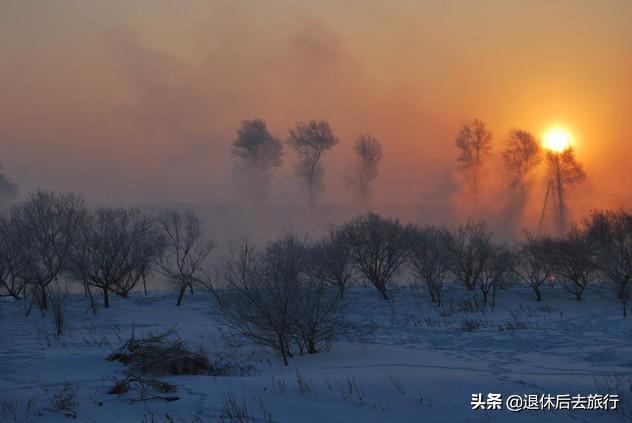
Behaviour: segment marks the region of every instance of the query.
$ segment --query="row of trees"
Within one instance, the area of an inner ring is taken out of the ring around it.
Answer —
[[[294,354],[315,353],[328,347],[333,338],[349,329],[344,317],[346,292],[351,283],[369,281],[384,299],[389,299],[389,286],[399,272],[408,269],[416,282],[424,286],[432,301],[440,306],[447,283],[457,283],[469,290],[479,290],[483,303],[494,306],[498,293],[519,282],[529,285],[538,301],[542,299],[542,287],[547,283],[561,283],[577,300],[581,299],[588,284],[597,281],[609,281],[627,316],[627,302],[632,295],[632,213],[625,211],[596,211],[563,237],[527,236],[524,242],[513,245],[499,244],[483,222],[470,222],[455,228],[409,225],[371,213],[359,216],[344,224],[331,227],[323,238],[311,241],[288,233],[260,249],[247,242],[233,249],[213,273],[226,286],[220,296],[211,282],[208,258],[215,244],[204,240],[201,222],[192,212],[164,211],[151,216],[134,208],[100,208],[90,211],[78,195],[38,192],[0,215],[0,294],[18,298],[28,294],[43,309],[47,308],[51,285],[61,277],[77,281],[94,303],[92,289],[101,290],[106,308],[111,293],[125,297],[136,287],[145,286],[151,272],[163,275],[177,288],[179,306],[186,291],[198,287],[208,288],[215,295],[226,323],[242,336],[278,351],[285,363]]]
[[[453,229],[437,226],[401,225],[397,220],[384,218],[372,213],[360,216],[345,224],[332,227],[324,238],[311,243],[294,235],[286,235],[259,250],[246,242],[232,251],[223,266],[223,279],[228,288],[223,297],[223,314],[227,324],[240,335],[258,344],[270,347],[278,352],[286,365],[293,354],[314,353],[326,348],[334,337],[349,329],[344,318],[345,303],[343,298],[349,285],[356,280],[370,281],[384,299],[389,299],[388,286],[399,272],[407,268],[417,283],[424,285],[432,301],[440,306],[444,289],[449,282],[461,283],[468,290],[480,290],[483,304],[494,306],[499,292],[515,283],[524,283],[531,288],[537,301],[542,300],[542,286],[547,283],[560,283],[579,301],[588,284],[596,280],[609,280],[627,316],[626,305],[632,293],[632,214],[622,210],[596,212],[565,236],[558,238],[527,236],[525,241],[511,247],[494,242],[492,234],[483,222],[471,222]]]
[[[206,260],[214,246],[204,241],[200,220],[191,212],[164,211],[152,217],[135,208],[101,208],[89,211],[81,197],[73,194],[59,194],[47,192],[37,192],[21,203],[0,214],[0,295],[18,298],[29,294],[42,309],[48,309],[49,285],[63,277],[79,282],[92,300],[92,288],[102,291],[105,308],[110,306],[110,292],[125,297],[141,283],[145,288],[148,275],[153,271],[160,273],[178,289],[178,306],[187,290],[201,284],[214,292],[206,266]]]
[[[235,172],[240,188],[258,204],[262,203],[267,197],[272,176],[283,163],[283,142],[270,133],[264,121],[257,119],[243,121],[237,131],[237,137],[232,143],[232,152],[235,158]],[[290,129],[287,144],[296,154],[295,172],[307,196],[310,207],[314,207],[324,187],[323,181],[325,172],[322,160],[325,154],[339,143],[327,121],[299,122],[295,127]],[[356,155],[355,160],[348,168],[344,174],[345,183],[357,197],[360,204],[366,204],[370,199],[373,181],[379,174],[378,168],[383,156],[383,148],[376,138],[370,135],[359,135],[354,146]]]
[[[514,129],[504,138],[504,146],[500,152],[507,179],[507,191],[510,195],[509,202],[515,219],[519,218],[526,205],[530,188],[536,171],[543,161],[547,164],[547,195],[540,220],[541,225],[549,198],[554,207],[555,222],[560,235],[566,232],[567,211],[566,198],[568,189],[583,181],[586,177],[583,167],[577,160],[572,145],[567,145],[563,151],[544,150],[538,137],[526,130]],[[469,181],[474,202],[478,204],[482,178],[493,155],[493,134],[481,120],[476,119],[462,126],[456,138],[455,144],[459,152],[457,162]]]
[[[507,206],[507,216],[515,223],[519,221],[525,208],[536,171],[544,161],[547,166],[547,192],[540,222],[541,226],[548,205],[553,207],[554,221],[560,235],[567,230],[567,196],[569,188],[583,181],[586,176],[582,166],[576,159],[573,147],[569,144],[563,151],[544,150],[538,137],[526,130],[514,129],[508,133],[499,152],[504,166],[507,184],[503,194],[508,195]],[[256,119],[243,121],[232,144],[232,151],[235,158],[235,172],[241,189],[254,199],[255,203],[262,203],[267,196],[273,173],[282,165],[284,142],[270,133],[264,121]],[[324,167],[322,161],[325,154],[339,143],[328,122],[320,121],[300,122],[290,130],[286,144],[293,150],[296,156],[295,172],[306,193],[310,206],[314,207],[323,188]],[[483,177],[494,154],[493,135],[484,122],[476,119],[460,127],[455,143],[458,151],[457,162],[471,188],[474,204],[478,206]],[[360,135],[355,144],[355,158],[343,174],[344,180],[361,204],[365,205],[371,197],[373,183],[379,174],[379,165],[383,157],[383,149],[379,141],[370,135]]]
[[[333,282],[343,292],[354,274],[359,274],[372,283],[384,299],[388,299],[387,285],[401,269],[407,268],[417,281],[424,284],[432,301],[439,304],[446,283],[453,281],[462,283],[467,290],[479,289],[486,305],[490,299],[493,306],[498,291],[520,281],[530,287],[539,302],[542,297],[542,288],[547,282],[560,283],[579,301],[588,284],[596,280],[609,281],[623,307],[623,314],[627,316],[627,304],[632,294],[632,214],[625,210],[612,211],[596,211],[566,234],[560,237],[526,235],[524,242],[508,245],[494,241],[493,235],[484,222],[470,222],[452,229],[439,226],[402,225],[396,220],[383,218],[374,214],[364,215],[331,230],[327,240],[315,244],[313,255],[320,279]]]

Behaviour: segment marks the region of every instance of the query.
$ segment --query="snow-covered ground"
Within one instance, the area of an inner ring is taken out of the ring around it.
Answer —
[[[65,422],[74,419],[83,422],[213,422],[217,421],[298,422],[480,422],[495,421],[582,422],[621,421],[621,415],[597,411],[540,411],[472,410],[471,400],[474,393],[527,394],[616,394],[615,380],[632,375],[632,318],[624,319],[610,289],[589,285],[584,301],[576,301],[561,288],[547,288],[542,303],[535,302],[529,290],[517,286],[499,296],[495,310],[484,311],[472,298],[478,298],[478,292],[468,292],[457,286],[450,289],[440,310],[430,304],[422,291],[407,287],[398,287],[390,301],[381,300],[371,288],[355,288],[348,294],[348,316],[358,331],[335,342],[328,353],[293,358],[287,368],[274,353],[249,344],[239,345],[221,326],[217,308],[209,296],[202,293],[185,296],[184,305],[176,307],[173,292],[154,292],[149,295],[136,294],[126,300],[113,297],[111,309],[100,309],[95,317],[88,308],[88,301],[76,294],[66,300],[67,333],[59,340],[52,335],[54,327],[50,313],[44,317],[37,309],[25,318],[23,302],[0,301],[0,422]],[[174,328],[185,341],[204,347],[210,358],[220,356],[247,369],[227,376],[171,376],[161,378],[176,385],[179,401],[131,401],[128,396],[108,395],[114,380],[124,374],[124,365],[105,359],[128,339],[133,329],[137,336]],[[54,404],[64,386],[77,394],[70,412],[57,409]],[[241,413],[242,419],[229,419],[230,414]]]

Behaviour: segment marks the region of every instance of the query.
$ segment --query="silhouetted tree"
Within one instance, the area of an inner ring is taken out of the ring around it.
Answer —
[[[294,354],[294,345],[298,348],[298,353],[314,353],[327,346],[331,339],[345,328],[342,312],[343,308],[335,291],[326,289],[326,282],[313,280],[308,274],[308,253],[305,241],[292,234],[288,234],[268,244],[262,252],[244,242],[238,250],[232,250],[224,268],[224,278],[228,287],[224,303],[223,314],[228,325],[239,334],[260,345],[268,346],[279,352],[286,366],[289,358]]]
[[[492,134],[481,120],[476,119],[462,127],[456,139],[456,145],[460,152],[458,160],[462,169],[467,172],[472,184],[472,191],[475,203],[478,202],[479,187],[481,172],[485,164],[491,156],[491,146]]]
[[[551,255],[551,261],[554,276],[562,281],[566,290],[580,300],[588,284],[596,274],[596,268],[594,260],[594,251],[591,243],[584,232],[575,227],[563,237],[554,240],[552,244]]]
[[[274,171],[282,165],[283,146],[280,140],[272,135],[268,130],[264,121],[259,119],[242,121],[241,125],[237,132],[237,139],[232,142],[232,152],[236,159],[235,170],[238,182],[242,190],[252,196],[256,204],[261,204],[268,194],[270,182]]]
[[[521,130],[512,130],[507,138],[505,148],[502,154],[503,162],[511,180],[511,188],[524,189],[524,185],[531,172],[542,162],[542,150],[539,143],[533,134],[527,131]]]
[[[458,227],[454,230],[451,238],[450,249],[453,265],[453,271],[457,280],[462,281],[467,289],[474,289],[477,285],[480,279],[482,270],[486,263],[490,259],[492,252],[492,234],[488,229],[486,223],[479,221],[470,221],[463,225]]]
[[[405,261],[409,245],[409,229],[404,227],[396,220],[385,218],[373,213],[368,214],[357,217],[346,224],[341,229],[351,246],[351,258],[357,270],[365,276],[375,287],[384,299],[388,300],[387,285],[398,272]]]
[[[110,291],[114,291],[125,297],[135,284],[134,272],[144,265],[146,258],[146,245],[147,237],[151,235],[153,228],[151,219],[135,208],[123,209],[99,208],[85,220],[71,250],[68,268],[73,276],[87,286],[92,286],[102,290],[105,309],[110,306],[109,295]]]
[[[514,264],[513,271],[519,280],[527,284],[534,292],[537,301],[541,301],[541,288],[547,280],[551,279],[552,273],[552,268],[551,257],[553,244],[551,238],[541,237],[533,237],[527,234],[527,239],[518,250],[516,260]]]
[[[27,282],[26,278],[26,271],[31,262],[30,249],[25,233],[21,232],[16,220],[15,208],[6,211],[0,215],[0,296],[9,296],[18,299],[22,296]]]
[[[383,157],[383,150],[381,144],[373,137],[369,135],[360,135],[355,144],[356,161],[347,170],[345,177],[347,184],[355,193],[361,204],[365,205],[369,202],[372,191],[371,183],[379,175],[379,171],[378,167]]]
[[[542,162],[542,150],[540,144],[533,134],[527,131],[521,130],[512,130],[507,138],[505,148],[502,154],[503,161],[510,180],[509,187],[513,194],[510,207],[513,210],[517,213],[522,213],[528,197],[529,179],[535,168]]]
[[[215,291],[210,283],[208,275],[205,270],[205,263],[209,255],[215,246],[214,242],[207,242],[203,240],[202,223],[193,211],[180,212],[176,211],[163,211],[158,216],[157,220],[165,239],[165,248],[164,253],[159,259],[159,269],[178,290],[177,306],[181,305],[186,289],[193,289],[194,285],[199,283],[210,289],[213,294],[219,302]]]
[[[595,256],[595,264],[598,269],[613,285],[617,298],[622,303],[624,317],[627,317],[627,304],[632,296],[632,213],[623,209],[616,211],[594,211],[584,223],[586,227],[589,242],[593,245],[593,249]]]
[[[330,228],[325,238],[316,242],[309,247],[309,260],[308,273],[314,279],[326,282],[334,286],[338,289],[340,297],[343,297],[350,283],[353,273],[353,268],[351,260],[351,244],[342,231],[335,227]]]
[[[571,145],[561,152],[557,152],[551,151],[547,152],[547,160],[550,179],[550,186],[557,202],[556,207],[557,211],[558,227],[560,235],[564,235],[566,231],[567,210],[566,201],[566,192],[568,188],[583,181],[586,177],[583,167],[576,159],[573,147]]]
[[[338,143],[338,139],[334,136],[332,131],[328,122],[324,121],[310,121],[309,123],[299,122],[294,129],[290,129],[289,144],[293,149],[297,155],[298,159],[295,170],[298,177],[302,179],[303,185],[307,193],[310,207],[315,206],[319,195],[323,188],[323,181],[324,169],[321,163],[321,159],[324,153],[333,147]]]
[[[513,266],[514,256],[510,250],[504,246],[490,243],[488,256],[482,265],[478,285],[481,291],[482,295],[483,304],[487,304],[490,291],[492,294],[492,308],[495,307],[496,300],[498,291],[505,286],[508,281],[508,277]]]
[[[409,240],[409,251],[407,263],[410,269],[414,274],[418,278],[425,284],[432,302],[440,306],[443,289],[446,282],[452,275],[452,258],[450,254],[451,233],[446,228],[431,226],[425,227],[415,227],[411,228]]]
[[[66,268],[71,249],[76,240],[87,214],[82,197],[75,194],[61,194],[49,192],[39,191],[30,195],[26,201],[13,209],[16,214],[15,223],[23,236],[29,263],[24,270],[23,278],[34,288],[34,292],[39,296],[40,307],[45,310],[48,306],[46,289],[51,282],[55,281]]]

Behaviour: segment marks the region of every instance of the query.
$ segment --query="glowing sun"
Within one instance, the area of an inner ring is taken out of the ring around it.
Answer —
[[[567,130],[560,127],[556,127],[548,130],[544,135],[542,140],[543,144],[543,147],[554,152],[560,153],[568,148],[572,145],[573,138],[571,133]]]

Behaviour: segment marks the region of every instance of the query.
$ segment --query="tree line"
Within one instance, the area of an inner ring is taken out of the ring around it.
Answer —
[[[17,298],[30,297],[31,305],[37,305],[43,310],[47,309],[52,284],[64,278],[79,283],[90,298],[95,312],[93,289],[102,293],[104,307],[109,307],[111,293],[126,298],[132,290],[142,285],[146,293],[148,276],[153,272],[161,274],[177,288],[179,306],[187,289],[192,290],[194,286],[205,286],[214,292],[206,266],[206,261],[215,244],[204,240],[201,221],[193,212],[166,210],[151,216],[136,208],[100,208],[89,210],[79,195],[38,191],[0,214],[0,295]]]
[[[517,220],[526,205],[536,171],[542,163],[546,162],[547,174],[555,203],[554,210],[559,233],[564,233],[567,212],[565,199],[568,189],[583,181],[586,176],[582,166],[576,159],[573,147],[569,145],[562,151],[544,150],[538,137],[525,129],[513,129],[502,139],[503,145],[499,152],[504,168],[506,190],[511,196],[510,202]],[[232,152],[235,159],[235,173],[240,189],[258,204],[263,203],[268,195],[273,174],[283,164],[284,142],[269,131],[265,122],[260,119],[242,121],[232,145]],[[328,122],[313,120],[308,122],[301,122],[289,129],[286,144],[296,155],[295,172],[306,194],[309,206],[314,208],[324,187],[325,170],[322,161],[325,154],[339,143]],[[458,167],[465,177],[474,205],[478,205],[486,172],[494,153],[492,133],[483,121],[475,119],[460,128],[455,139]],[[365,205],[370,202],[374,181],[379,175],[379,167],[384,155],[382,144],[371,134],[358,135],[354,146],[355,158],[343,173],[344,182],[353,192],[360,204]]]
[[[0,295],[29,300],[27,314],[34,305],[45,311],[59,292],[52,290],[59,280],[73,281],[82,289],[96,313],[95,292],[100,292],[104,307],[110,307],[110,294],[126,298],[134,289],[147,291],[147,279],[161,275],[176,289],[178,306],[187,292],[199,288],[208,290],[213,294],[225,323],[243,337],[279,351],[285,363],[294,354],[314,353],[327,348],[333,338],[349,329],[344,317],[347,290],[354,283],[370,283],[384,300],[390,299],[390,288],[398,274],[408,269],[413,283],[423,286],[432,303],[441,306],[446,287],[450,284],[477,293],[485,306],[494,307],[500,294],[519,282],[531,288],[535,300],[541,301],[545,284],[561,284],[576,300],[581,300],[588,286],[596,282],[608,282],[625,315],[632,292],[632,213],[626,210],[594,211],[562,237],[526,234],[524,240],[510,244],[498,243],[484,221],[471,221],[456,227],[407,224],[372,213],[363,214],[345,223],[331,226],[323,237],[312,240],[288,233],[260,247],[245,240],[220,260],[209,260],[215,245],[205,236],[200,219],[191,211],[165,210],[150,214],[133,207],[89,209],[79,195],[38,191],[0,214]]]

